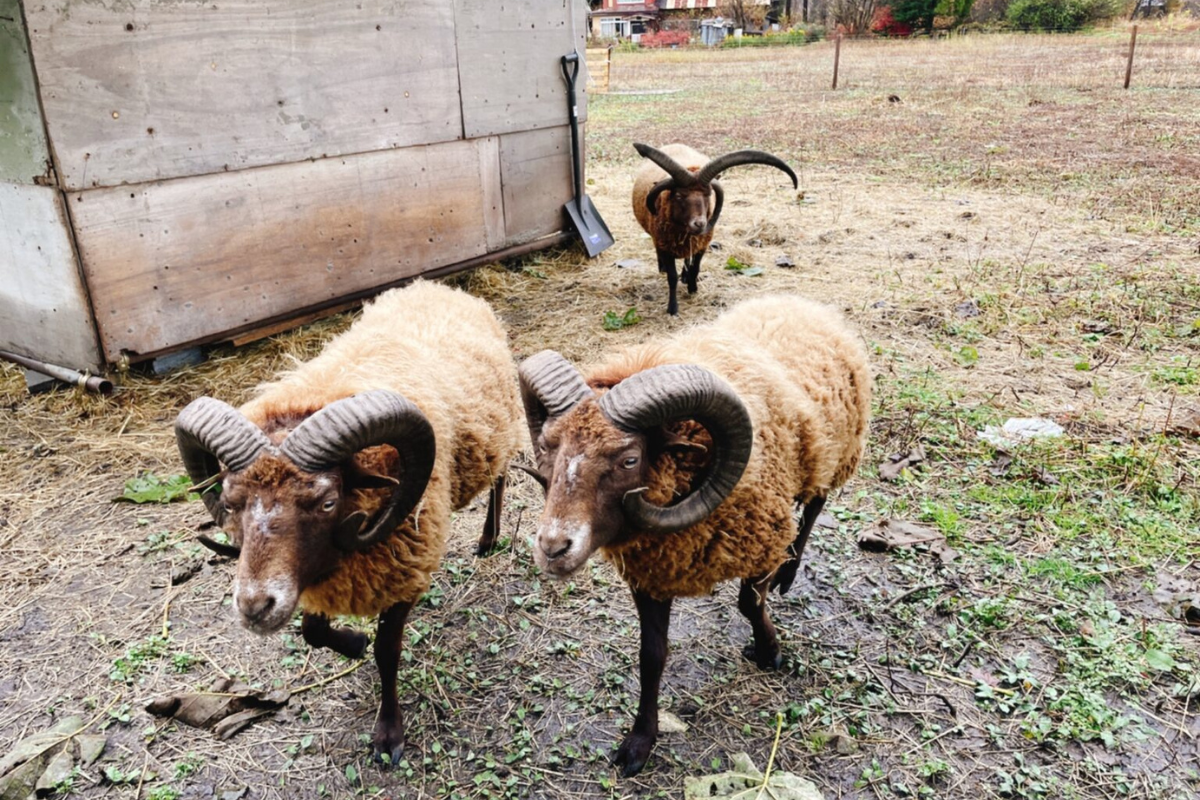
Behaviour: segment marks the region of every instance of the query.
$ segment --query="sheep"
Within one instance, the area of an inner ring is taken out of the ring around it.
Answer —
[[[696,293],[700,263],[711,242],[715,225],[722,212],[724,193],[716,178],[727,169],[744,164],[765,164],[778,168],[787,174],[798,189],[798,178],[791,168],[777,157],[761,151],[745,150],[734,152],[712,159],[683,144],[670,144],[660,150],[637,142],[635,150],[650,161],[642,165],[636,176],[632,196],[634,214],[641,227],[650,235],[656,248],[659,271],[667,274],[669,290],[668,314],[678,315],[676,291],[678,280],[675,258],[684,258],[684,277],[689,295]]]
[[[451,513],[491,486],[489,509],[477,552],[486,552],[494,543],[499,524],[506,468],[521,446],[523,435],[516,369],[501,325],[486,302],[438,284],[420,282],[379,295],[350,329],[331,340],[320,355],[265,385],[239,410],[209,396],[196,399],[181,412],[176,423],[177,447],[188,472],[196,485],[220,484],[201,495],[215,521],[228,532],[233,544],[214,548],[239,557],[232,595],[242,626],[263,636],[279,630],[302,608],[302,635],[311,647],[327,647],[350,658],[362,658],[368,642],[363,634],[330,626],[331,615],[379,616],[374,655],[384,688],[372,742],[376,759],[398,762],[405,741],[395,685],[405,617],[428,587],[446,549]]]
[[[657,736],[658,692],[665,661],[670,610],[674,598],[709,594],[720,581],[741,578],[738,608],[752,626],[753,642],[747,653],[761,669],[778,668],[782,661],[777,634],[765,607],[770,588],[786,593],[793,581],[808,537],[829,493],[849,480],[861,459],[869,422],[871,381],[865,349],[837,311],[800,297],[781,295],[743,302],[706,326],[693,328],[661,343],[650,342],[620,351],[583,375],[560,355],[547,349],[529,358],[519,368],[523,402],[546,497],[533,548],[536,566],[557,579],[571,576],[598,549],[631,588],[641,627],[640,662],[641,695],[635,722],[613,758],[627,777],[641,771]],[[799,528],[793,515],[794,503],[803,506]]]

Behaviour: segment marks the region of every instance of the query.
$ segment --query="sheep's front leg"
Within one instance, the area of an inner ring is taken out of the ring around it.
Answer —
[[[772,574],[742,581],[738,599],[738,610],[750,622],[753,633],[753,646],[744,653],[753,659],[759,668],[766,670],[778,669],[783,663],[776,629],[767,612],[766,604],[767,596],[771,583]]]
[[[772,588],[777,587],[780,595],[785,594],[791,587],[797,573],[806,544],[812,529],[825,504],[825,498],[818,496],[803,504],[802,516],[798,535],[789,547],[790,558],[776,572],[771,584]]]
[[[668,313],[673,316],[678,314],[677,292],[678,276],[675,257],[660,248],[657,252],[659,271],[667,274],[669,293]]]
[[[399,761],[404,747],[404,727],[400,717],[396,683],[405,622],[413,603],[402,602],[394,605],[380,615],[374,650],[377,667],[381,678],[382,692],[381,704],[373,735],[373,747],[376,760],[383,762],[385,753],[390,759],[388,763],[394,765]]]
[[[697,284],[700,265],[704,253],[703,251],[693,254],[690,260],[685,271],[685,278],[688,294],[695,294],[697,291]]]
[[[328,648],[350,659],[360,659],[364,657],[368,643],[368,638],[365,634],[345,628],[334,628],[325,614],[309,613],[305,612],[302,617],[301,633],[306,643],[313,648]]]
[[[638,710],[631,732],[624,738],[612,762],[623,767],[622,775],[629,778],[641,771],[657,738],[658,726],[658,699],[662,674],[668,654],[668,632],[672,600],[659,601],[641,592],[634,591],[634,600],[639,616],[641,635],[639,666],[641,689]]]
[[[477,544],[476,555],[481,556],[486,556],[493,550],[500,529],[505,485],[505,474],[503,470],[490,491],[487,513],[482,534]]]

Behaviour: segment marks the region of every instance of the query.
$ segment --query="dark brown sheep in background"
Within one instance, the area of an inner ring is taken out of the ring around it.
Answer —
[[[721,214],[724,198],[723,189],[716,179],[725,170],[743,164],[764,164],[778,168],[787,174],[798,189],[798,178],[790,167],[776,156],[756,150],[737,151],[712,159],[683,144],[670,144],[660,150],[644,144],[635,144],[635,150],[652,163],[644,163],[637,174],[632,195],[633,210],[638,222],[651,237],[656,248],[659,271],[667,274],[669,290],[668,314],[678,314],[677,291],[678,276],[675,259],[684,259],[684,278],[689,294],[696,293],[700,263],[712,240],[714,228]]]
[[[445,552],[452,514],[484,490],[493,489],[479,550],[490,550],[497,532],[506,467],[522,443],[521,408],[515,366],[501,325],[486,302],[438,284],[421,283],[382,294],[352,327],[328,343],[320,355],[259,390],[258,395],[239,410],[209,396],[192,401],[177,418],[176,433],[183,462],[195,484],[220,483],[202,496],[212,516],[229,534],[234,545],[213,548],[239,558],[232,599],[243,626],[264,636],[286,626],[298,608],[303,609],[302,634],[311,647],[327,647],[350,658],[362,658],[368,641],[363,634],[330,626],[330,615],[380,616],[374,652],[382,683],[382,701],[372,740],[376,756],[399,760],[405,731],[399,716],[396,678],[406,616],[427,588]]]
[[[753,659],[764,669],[776,668],[782,660],[776,631],[765,608],[769,588],[790,589],[808,536],[828,494],[849,480],[863,454],[870,412],[871,380],[863,344],[835,310],[797,297],[777,296],[743,302],[707,326],[693,328],[668,340],[629,347],[583,375],[557,353],[543,350],[520,365],[521,387],[539,472],[548,491],[533,550],[537,565],[556,578],[570,576],[598,549],[630,585],[641,625],[640,671],[641,691],[637,717],[614,758],[628,776],[641,770],[657,737],[659,685],[666,658],[669,617],[673,598],[709,594],[719,581],[742,579],[737,606],[753,627]],[[799,528],[793,512],[796,503],[804,507]]]

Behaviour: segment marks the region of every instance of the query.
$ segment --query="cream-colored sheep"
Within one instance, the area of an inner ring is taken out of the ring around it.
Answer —
[[[521,444],[521,408],[514,365],[503,328],[486,302],[435,283],[418,283],[382,294],[350,329],[330,341],[321,354],[261,388],[239,411],[206,397],[185,408],[177,423],[181,454],[195,482],[220,479],[221,495],[205,494],[206,503],[240,550],[233,595],[243,625],[264,634],[286,625],[297,607],[304,611],[303,635],[312,646],[328,646],[347,655],[362,656],[366,637],[329,626],[328,615],[381,615],[375,650],[385,693],[374,739],[377,752],[398,760],[404,737],[395,696],[395,672],[407,610],[425,593],[445,551],[452,513],[484,490],[494,489],[480,549],[490,548],[498,526],[504,472]]]
[[[799,297],[775,296],[743,302],[710,325],[694,328],[665,341],[629,347],[581,375],[548,350],[521,365],[522,387],[541,474],[547,479],[547,501],[538,529],[535,557],[540,567],[561,578],[574,572],[598,549],[631,586],[642,624],[642,697],[634,727],[617,754],[628,775],[640,770],[656,737],[658,685],[666,655],[666,635],[672,599],[709,593],[721,580],[742,579],[739,608],[753,626],[755,662],[768,669],[781,660],[776,632],[764,605],[769,587],[789,588],[806,540],[827,495],[851,477],[862,456],[869,423],[871,380],[864,348],[837,311]],[[799,530],[792,511],[796,502],[804,506]]]

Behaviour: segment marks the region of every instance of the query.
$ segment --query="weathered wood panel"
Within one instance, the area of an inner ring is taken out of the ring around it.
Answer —
[[[94,190],[70,195],[78,243],[106,355],[113,361],[124,351],[143,354],[165,350],[339,300],[347,295],[487,253],[489,235],[486,185],[498,185],[495,142],[481,140],[453,142],[120,188]]]
[[[48,187],[0,183],[0,261],[4,274],[0,276],[0,348],[52,363],[77,369],[93,368],[101,364],[95,341],[95,331],[75,254],[72,249],[60,192]]]
[[[561,127],[500,135],[501,173],[503,184],[506,242],[509,246],[523,243],[564,229],[570,224],[561,208],[573,195],[569,127]]]
[[[469,138],[563,125],[567,122],[566,84],[561,73],[560,57],[576,48],[581,53],[585,51],[586,4],[574,0],[454,0],[465,137]],[[581,121],[586,117],[587,69],[582,56],[576,89]],[[576,11],[574,40],[567,11]]]
[[[32,65],[18,0],[0,0],[0,180],[30,184],[47,173],[49,158]]]
[[[422,0],[361,0],[355,4],[320,0],[224,0],[216,4],[181,0],[127,0],[118,4],[81,0],[48,0],[25,4],[47,122],[66,187],[76,189],[132,183],[451,140],[462,136],[452,5]]]

